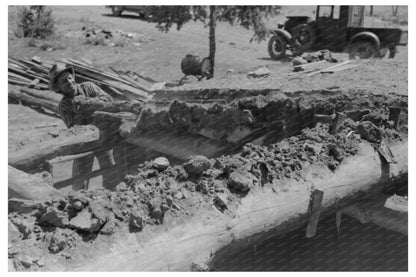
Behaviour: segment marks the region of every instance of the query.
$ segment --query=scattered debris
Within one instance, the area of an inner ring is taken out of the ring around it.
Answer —
[[[364,139],[370,142],[377,143],[381,143],[383,135],[383,134],[382,130],[378,128],[375,124],[369,121],[364,121],[360,123],[359,123],[355,129],[354,131],[355,133],[360,135],[362,139]]]
[[[247,74],[248,77],[258,78],[263,77],[268,77],[271,73],[271,72],[268,68],[264,67],[263,67],[256,70],[252,71]]]

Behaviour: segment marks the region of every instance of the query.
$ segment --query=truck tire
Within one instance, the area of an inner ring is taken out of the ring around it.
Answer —
[[[349,58],[352,59],[358,59],[356,58],[363,59],[368,59],[377,56],[377,50],[373,43],[369,41],[357,41],[359,42],[354,42],[349,48]]]
[[[294,45],[298,50],[298,52],[305,52],[311,49],[313,46],[316,40],[316,36],[315,31],[312,26],[311,26],[307,24],[300,24],[292,29],[291,32],[293,38],[294,44]]]
[[[281,36],[277,35],[273,35],[270,39],[268,45],[268,50],[270,57],[274,60],[278,60],[284,58],[286,54],[287,43],[285,39]]]
[[[112,14],[115,16],[119,16],[121,15],[123,11],[122,7],[118,6],[112,6]]]

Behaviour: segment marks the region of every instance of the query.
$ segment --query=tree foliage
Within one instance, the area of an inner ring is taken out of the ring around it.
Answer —
[[[267,31],[265,21],[269,18],[278,15],[281,7],[279,6],[214,6],[215,10],[215,17],[218,22],[227,22],[232,25],[240,25],[247,29],[253,29],[254,33],[252,40],[260,41],[266,39]],[[175,24],[178,31],[184,24],[190,21],[199,21],[203,23],[207,26],[209,25],[209,18],[210,6],[149,6],[147,14],[158,24],[157,27],[162,31],[166,32],[170,30]]]
[[[164,32],[168,32],[172,27],[176,25],[176,29],[180,30],[183,25],[190,21],[201,22],[207,27],[209,27],[209,57],[212,67],[212,76],[214,76],[215,52],[216,51],[215,34],[216,22],[226,22],[232,25],[239,25],[247,29],[252,29],[254,32],[250,42],[254,40],[260,42],[266,38],[268,31],[265,22],[268,18],[278,15],[280,10],[280,6],[147,6],[147,16],[157,23],[157,27]]]
[[[22,31],[22,37],[30,37],[38,39],[45,39],[50,37],[54,32],[54,20],[52,16],[52,11],[44,6],[28,6],[30,7],[23,6],[18,9],[17,22],[18,26]]]

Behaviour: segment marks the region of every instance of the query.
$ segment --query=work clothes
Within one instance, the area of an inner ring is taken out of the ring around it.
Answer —
[[[58,111],[61,118],[67,127],[69,128],[75,125],[85,125],[81,118],[76,116],[76,112],[73,103],[74,98],[64,95],[59,104]],[[75,95],[81,95],[86,97],[108,102],[113,101],[112,97],[99,88],[98,86],[91,82],[85,82],[80,84],[76,84],[76,91]],[[94,155],[88,156],[76,159],[73,163],[73,177],[87,174],[92,171],[94,159]],[[100,168],[108,168],[115,164],[112,152],[111,150],[94,154],[99,163]],[[116,178],[114,170],[108,169],[102,175],[103,187],[113,190],[116,182]],[[89,179],[84,180],[73,183],[73,190],[88,189],[89,183]]]
[[[69,129],[76,124],[83,125],[83,122],[76,122],[76,116],[73,105],[73,100],[74,98],[64,95],[59,104],[58,109],[59,115]],[[113,101],[112,97],[99,88],[98,86],[91,82],[83,82],[85,83],[77,84],[76,87],[77,91],[76,95],[82,95],[88,98],[93,98],[102,101],[109,102]]]

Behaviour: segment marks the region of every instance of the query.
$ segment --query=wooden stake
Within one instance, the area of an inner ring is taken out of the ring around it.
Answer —
[[[389,120],[394,121],[394,129],[396,129],[396,131],[399,127],[401,113],[401,109],[398,107],[390,107],[389,110]]]
[[[334,135],[338,132],[339,128],[343,126],[346,118],[348,117],[343,113],[341,113],[337,112],[334,120],[329,129],[329,133],[333,135]]]
[[[306,236],[307,238],[311,238],[315,236],[317,227],[318,225],[320,215],[324,192],[316,189],[312,192],[310,201],[309,206],[310,213],[309,220],[306,230]]]

